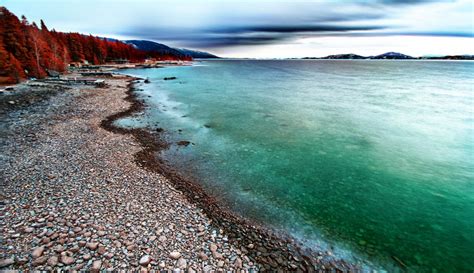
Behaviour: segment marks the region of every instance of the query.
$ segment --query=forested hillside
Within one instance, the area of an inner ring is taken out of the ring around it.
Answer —
[[[68,63],[87,61],[91,64],[102,64],[115,59],[127,59],[131,61],[142,61],[146,58],[152,57],[161,60],[169,60],[186,59],[182,56],[170,55],[155,52],[150,52],[137,49],[131,45],[118,41],[113,41],[98,37],[76,33],[66,33],[49,30],[41,19],[39,28],[35,22],[31,23],[23,16],[19,18],[4,7],[0,7],[0,83],[15,83],[23,79],[32,77],[37,78],[45,78],[48,69],[62,72],[66,70]]]

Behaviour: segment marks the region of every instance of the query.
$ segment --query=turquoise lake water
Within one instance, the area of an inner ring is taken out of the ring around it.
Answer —
[[[146,100],[148,107],[144,114],[119,121],[123,125],[165,129],[165,136],[170,143],[188,139],[194,144],[186,147],[174,145],[159,155],[186,175],[196,178],[212,194],[218,197],[238,213],[286,231],[313,247],[332,248],[335,253],[353,259],[366,259],[390,271],[396,271],[401,260],[410,272],[473,272],[474,265],[474,62],[421,61],[222,60],[197,62],[194,66],[124,71],[151,80],[151,84],[140,84],[138,94]],[[164,77],[176,76],[177,80],[163,81]]]

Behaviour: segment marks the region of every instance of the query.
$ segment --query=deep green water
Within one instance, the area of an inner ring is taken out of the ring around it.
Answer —
[[[209,192],[219,197],[236,211],[287,231],[314,247],[333,248],[337,255],[363,257],[391,271],[397,271],[393,256],[404,262],[410,272],[473,272],[474,265],[474,62],[394,61],[293,61],[201,61],[197,66],[125,71],[132,74],[150,78],[152,84],[143,84],[139,93],[150,105],[145,114],[120,121],[124,126],[164,127],[169,142],[188,140],[196,144],[184,147],[174,145],[160,155],[187,175],[197,178]],[[177,80],[165,82],[162,78],[176,75]]]

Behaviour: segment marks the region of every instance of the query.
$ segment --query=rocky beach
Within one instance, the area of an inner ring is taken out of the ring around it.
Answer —
[[[1,171],[0,214],[1,242],[0,269],[39,270],[131,270],[146,269],[184,271],[250,271],[273,270],[310,271],[329,269],[344,271],[359,271],[358,267],[337,259],[329,252],[317,252],[303,248],[291,238],[240,218],[216,202],[195,183],[185,180],[154,157],[154,152],[167,146],[159,141],[159,135],[136,129],[130,130],[114,127],[113,120],[140,110],[146,106],[134,99],[133,85],[138,79],[120,75],[104,78],[106,85],[98,88],[85,85],[65,85],[32,81],[14,86],[1,94]]]
[[[361,272],[474,273],[474,59],[472,27],[472,1],[381,1],[251,1],[156,1],[36,1],[4,0],[0,5],[0,272],[156,272]]]

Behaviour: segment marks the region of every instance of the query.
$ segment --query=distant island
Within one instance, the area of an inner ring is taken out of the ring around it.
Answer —
[[[335,59],[348,60],[369,59],[384,59],[388,60],[392,59],[399,60],[405,60],[409,59],[414,60],[474,60],[474,55],[457,55],[435,56],[430,56],[414,57],[400,53],[396,52],[389,52],[374,56],[363,56],[351,53],[347,54],[343,54],[329,55],[325,57],[305,57],[301,59]]]

